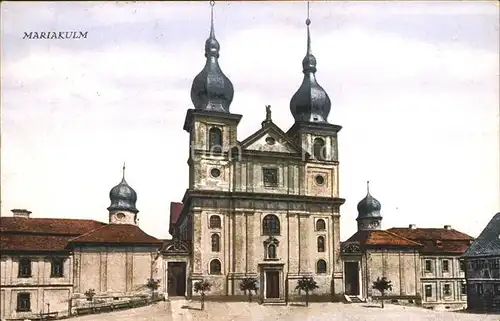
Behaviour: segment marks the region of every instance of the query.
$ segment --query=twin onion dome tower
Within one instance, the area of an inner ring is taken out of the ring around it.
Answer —
[[[234,88],[230,80],[222,71],[218,62],[220,45],[215,36],[213,12],[214,1],[211,1],[211,24],[209,37],[205,43],[205,51],[206,63],[203,69],[194,79],[191,90],[191,98],[196,110],[212,111],[224,113],[230,113],[230,105],[233,99],[234,93]],[[304,77],[301,85],[290,101],[290,110],[296,122],[300,121],[314,123],[328,123],[327,120],[331,107],[331,102],[329,97],[325,90],[317,83],[315,75],[317,70],[316,65],[316,59],[312,53],[311,46],[310,25],[311,21],[308,16],[306,21],[307,29],[307,52],[302,62]]]
[[[220,45],[215,36],[214,25],[214,1],[210,1],[211,9],[210,34],[205,43],[205,52],[206,62],[204,67],[198,75],[194,78],[191,89],[191,99],[196,112],[216,114],[222,117],[235,120],[237,123],[242,116],[229,113],[234,94],[234,88],[232,82],[222,71],[218,63]],[[337,132],[342,128],[337,125],[329,124],[327,119],[331,108],[331,102],[327,93],[318,83],[315,76],[317,63],[315,56],[312,54],[309,11],[309,2],[308,2],[306,23],[307,29],[307,47],[306,54],[302,61],[302,71],[304,75],[302,83],[290,100],[290,110],[295,122],[288,134],[292,135],[302,128],[312,128]],[[110,214],[119,211],[123,211],[134,215],[134,221],[138,211],[136,207],[137,194],[127,183],[125,179],[125,166],[124,164],[122,181],[116,186],[111,189],[109,196],[111,204],[108,208]],[[376,199],[372,197],[367,186],[367,196],[358,203],[358,229],[362,230],[379,229],[382,218],[380,213],[381,205]],[[192,116],[191,109],[186,120]],[[186,122],[184,128],[189,130]]]

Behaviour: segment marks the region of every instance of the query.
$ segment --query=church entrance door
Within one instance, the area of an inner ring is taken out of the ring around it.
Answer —
[[[344,264],[345,286],[345,293],[348,295],[356,295],[356,296],[360,294],[360,287],[359,268],[359,262],[345,262]]]
[[[267,271],[265,272],[266,278],[266,298],[278,298],[280,297],[279,292],[279,284],[280,286],[279,277],[279,271]]]
[[[169,297],[172,296],[186,296],[186,262],[168,262],[167,269],[168,267],[168,293]]]

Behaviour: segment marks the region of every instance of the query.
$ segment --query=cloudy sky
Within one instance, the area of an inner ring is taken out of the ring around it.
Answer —
[[[140,225],[146,232],[161,238],[168,237],[169,202],[181,200],[187,186],[188,134],[182,130],[186,111],[193,107],[190,98],[191,81],[204,65],[204,43],[209,31],[210,8],[208,2],[28,3],[2,2],[1,102],[2,112],[1,215],[10,215],[11,208],[28,208],[34,217],[85,218],[107,221],[108,192],[120,180],[123,161],[127,164],[127,181],[137,191]],[[318,61],[317,79],[330,96],[333,105],[328,121],[344,126],[339,135],[340,161],[340,194],[347,200],[341,209],[341,238],[346,239],[355,231],[356,205],[366,194],[366,181],[370,180],[371,192],[381,202],[385,228],[413,223],[422,227],[441,227],[446,224],[476,237],[495,212],[500,211],[499,126],[499,16],[496,2],[417,2],[311,2],[312,50]],[[236,87],[231,112],[244,115],[237,131],[240,141],[257,130],[265,116],[265,104],[272,105],[274,122],[285,131],[294,123],[288,107],[290,99],[302,81],[301,65],[306,43],[306,2],[217,2],[215,6],[216,34],[221,46],[220,66]],[[88,39],[58,40],[27,40],[22,37],[28,31],[88,31]]]

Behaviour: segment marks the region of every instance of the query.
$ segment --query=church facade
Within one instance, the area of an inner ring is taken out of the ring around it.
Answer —
[[[247,138],[238,140],[238,124],[243,116],[229,112],[234,90],[232,84],[219,67],[219,46],[212,23],[210,35],[205,44],[206,65],[193,81],[191,96],[194,108],[187,111],[184,127],[190,138],[189,169],[188,188],[182,201],[182,209],[171,218],[173,235],[178,245],[171,244],[165,254],[165,271],[167,278],[186,280],[185,294],[191,296],[194,282],[203,279],[213,284],[210,296],[242,295],[238,284],[245,277],[254,277],[260,281],[261,298],[265,301],[285,301],[298,293],[294,291],[297,279],[303,276],[314,276],[320,288],[314,293],[330,298],[343,292],[343,277],[340,256],[340,207],[344,202],[339,193],[338,133],[342,127],[327,121],[331,106],[328,95],[315,79],[316,60],[310,50],[309,19],[307,25],[307,51],[302,63],[304,80],[290,102],[290,109],[295,121],[285,132],[272,121],[271,107],[267,105],[261,128]],[[173,275],[167,271],[174,268],[174,264],[182,264],[180,270]],[[170,280],[167,285],[178,285],[177,281]]]

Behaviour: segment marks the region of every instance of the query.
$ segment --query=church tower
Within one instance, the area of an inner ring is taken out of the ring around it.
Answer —
[[[304,177],[307,182],[306,189],[306,194],[334,197],[339,197],[338,186],[338,155],[337,134],[343,127],[328,123],[328,118],[331,108],[331,102],[327,93],[316,80],[317,62],[312,52],[309,12],[309,1],[308,4],[308,16],[306,21],[307,31],[307,47],[306,54],[302,61],[303,82],[290,100],[290,111],[294,118],[294,125],[288,130],[287,135],[306,152],[310,155]]]
[[[137,195],[134,189],[128,185],[125,179],[125,163],[123,169],[123,174],[121,182],[110,190],[109,196],[111,203],[107,209],[109,212],[109,224],[129,224],[136,225],[138,220],[137,219],[137,213],[139,212],[136,207]]]
[[[371,195],[369,189],[369,182],[367,182],[367,194],[364,199],[359,202],[357,206],[358,214],[357,220],[358,224],[358,231],[363,230],[381,230],[381,225],[382,217],[380,212],[381,208],[380,202]]]
[[[189,169],[189,190],[205,189],[218,190],[228,190],[230,185],[228,160],[231,154],[232,147],[237,145],[237,126],[242,116],[230,113],[230,106],[233,99],[234,89],[230,80],[222,71],[219,65],[219,57],[220,45],[215,36],[213,11],[214,2],[211,1],[211,23],[209,36],[205,43],[205,51],[206,63],[201,72],[194,78],[191,90],[191,99],[195,108],[188,110],[183,129],[190,134]]]

